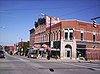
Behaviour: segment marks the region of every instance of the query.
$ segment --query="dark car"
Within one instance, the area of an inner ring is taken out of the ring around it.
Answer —
[[[0,58],[5,58],[5,54],[4,51],[0,51]]]

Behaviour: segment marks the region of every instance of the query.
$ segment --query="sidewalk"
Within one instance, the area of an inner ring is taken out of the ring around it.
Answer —
[[[85,60],[73,59],[69,59],[65,58],[61,59],[50,58],[50,60],[49,60],[45,57],[39,57],[36,59],[34,59],[40,62],[57,62],[70,63],[93,63],[100,64],[100,60]],[[21,57],[25,57],[26,56],[21,56]],[[26,58],[27,58],[28,57],[26,57]]]
[[[100,64],[100,60],[86,60],[88,61],[84,60],[78,60],[78,62],[89,63],[96,63]]]
[[[69,62],[74,63],[79,63],[77,62],[84,63],[96,63],[100,64],[100,60],[86,60],[88,61],[84,60],[79,60],[73,59],[69,59],[63,58],[65,59],[60,59],[50,58],[50,60],[46,59],[48,58],[45,58],[41,57],[43,58],[40,57],[36,59],[43,62],[66,62],[67,64],[67,62],[71,63]]]
[[[50,60],[46,59],[48,58],[44,58],[42,57],[43,58],[40,57],[36,59],[43,62],[79,62],[77,60],[69,59],[60,59],[50,58]]]

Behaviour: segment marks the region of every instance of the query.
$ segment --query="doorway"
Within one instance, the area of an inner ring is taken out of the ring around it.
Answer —
[[[65,48],[65,57],[66,57],[71,59],[72,57],[72,49],[71,45],[66,45]]]
[[[70,51],[67,51],[67,57],[70,57]]]

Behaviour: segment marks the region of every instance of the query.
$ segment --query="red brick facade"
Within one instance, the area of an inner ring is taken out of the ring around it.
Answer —
[[[27,43],[25,42],[18,42],[18,47],[19,49],[23,47],[21,46],[23,46]]]
[[[72,58],[77,58],[81,53],[81,56],[86,58],[89,59],[99,59],[100,61],[100,25],[97,25],[97,26],[95,29],[91,23],[90,23],[74,20],[62,20],[56,24],[53,24],[51,27],[51,41],[53,41],[54,45],[53,43],[53,48],[58,48],[60,49],[59,53],[60,51],[60,57],[66,57],[66,53],[67,53],[68,58],[70,56]],[[38,27],[36,27],[31,30],[30,31],[30,46],[35,46],[40,47],[44,44],[50,45],[49,44],[49,37],[50,27],[48,27],[47,28],[46,23],[41,24],[43,25],[38,24]],[[67,50],[71,52],[66,52],[66,46],[69,45],[68,48],[72,49],[71,50]],[[33,30],[35,31],[32,31]]]

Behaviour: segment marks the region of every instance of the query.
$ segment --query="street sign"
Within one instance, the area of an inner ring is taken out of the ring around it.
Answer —
[[[53,47],[53,41],[51,41],[51,47]]]

